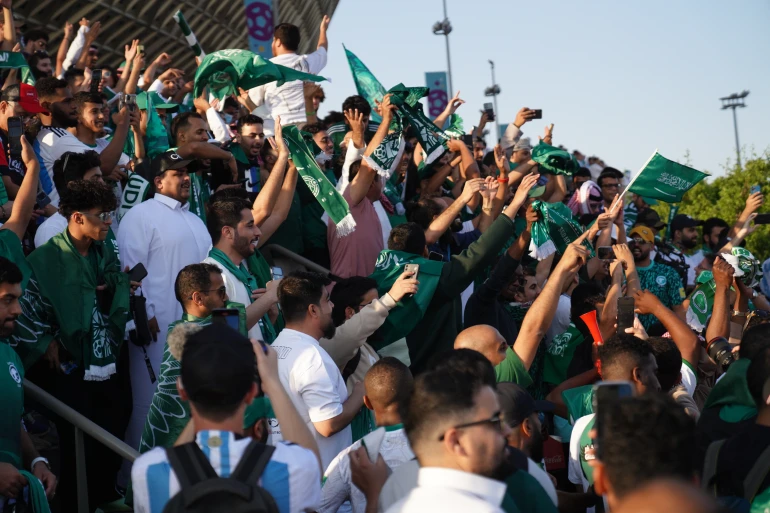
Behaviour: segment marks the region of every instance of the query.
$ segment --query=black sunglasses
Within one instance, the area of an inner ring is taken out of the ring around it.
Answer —
[[[476,426],[478,425],[491,424],[495,427],[500,431],[502,431],[501,422],[502,424],[502,417],[500,412],[496,412],[491,418],[485,419],[477,421],[459,425],[453,427],[453,429],[461,429]],[[445,434],[442,434],[438,440],[442,442],[445,438]]]

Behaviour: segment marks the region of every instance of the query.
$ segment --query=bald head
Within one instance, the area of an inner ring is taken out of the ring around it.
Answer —
[[[413,387],[413,379],[408,367],[396,358],[390,357],[384,357],[376,362],[369,370],[364,378],[365,392],[375,412],[389,408],[397,410],[400,405],[405,405],[411,395]]]
[[[470,349],[480,353],[495,366],[502,362],[505,358],[505,354],[508,347],[507,342],[497,329],[489,325],[481,325],[471,326],[459,333],[454,342],[454,349]]]
[[[662,479],[650,482],[626,496],[618,506],[612,510],[616,513],[716,513],[720,510],[716,502],[691,484],[681,481],[670,479]]]

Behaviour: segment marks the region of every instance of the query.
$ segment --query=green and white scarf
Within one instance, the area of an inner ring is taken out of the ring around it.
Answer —
[[[258,254],[261,259],[262,255],[257,252],[242,262],[240,266],[236,266],[228,256],[218,248],[214,247],[209,251],[209,257],[217,261],[243,284],[247,289],[250,297],[251,291],[260,288],[257,278],[259,271]],[[259,323],[260,328],[263,338],[266,343],[271,344],[277,336],[276,331],[267,313],[265,313]]]
[[[582,235],[583,229],[578,222],[574,220],[570,208],[562,203],[546,203],[540,200],[532,202],[532,208],[540,214],[540,218],[532,225],[532,236],[530,244],[530,255],[538,260],[543,260],[555,252],[563,254],[569,244]],[[593,252],[592,246],[587,241],[583,245]]]
[[[321,170],[305,140],[304,135],[296,126],[286,126],[283,130],[284,141],[288,148],[293,162],[297,169],[300,176],[310,191],[336,226],[337,237],[347,236],[355,230],[356,224],[347,202],[344,198],[329,181]]]
[[[429,89],[425,87],[408,88],[399,83],[388,91],[391,95],[391,103],[397,106],[399,111],[414,130],[426,155],[425,164],[430,164],[439,158],[447,151],[446,142],[449,138],[444,132],[425,116],[422,105],[418,100],[428,95]]]
[[[189,201],[189,210],[201,219],[205,224],[207,220],[206,213],[206,204],[208,203],[210,196],[210,191],[207,182],[197,173],[190,173],[189,175],[191,183]]]
[[[202,49],[195,35],[189,26],[181,10],[178,10],[173,16],[173,18],[179,26],[188,44],[195,56],[201,59],[205,58],[206,54]]]
[[[413,254],[399,251],[384,250],[379,254],[374,272],[369,276],[378,283],[378,291],[381,296],[388,292],[394,283],[403,273],[405,264],[419,264],[418,280],[420,284],[417,293],[412,297],[403,299],[389,313],[384,323],[378,332],[381,336],[381,342],[372,346],[377,350],[407,336],[422,319],[426,312],[437,288],[443,267],[443,263],[429,260]]]
[[[120,221],[130,209],[146,200],[152,190],[152,184],[139,174],[132,171],[129,171],[128,180],[123,192],[120,206],[117,212],[118,221]]]
[[[393,122],[392,132],[387,135],[379,146],[375,150],[371,156],[365,156],[364,160],[369,166],[377,171],[378,175],[387,180],[391,177],[401,160],[406,144],[403,135],[403,127],[400,114],[396,113]]]
[[[705,271],[700,274],[696,280],[696,286],[689,298],[689,305],[686,314],[686,320],[689,326],[700,333],[706,326],[713,310],[715,291],[715,282],[711,271]]]
[[[721,255],[735,268],[735,277],[740,277],[742,282],[749,288],[755,287],[759,282],[763,274],[761,267],[762,263],[754,257],[752,253],[741,247],[733,247],[730,254]]]
[[[72,243],[66,229],[28,256],[28,261],[36,277],[41,294],[50,300],[59,328],[58,338],[74,359],[85,371],[85,381],[104,381],[116,372],[116,353],[124,337],[129,308],[130,283],[127,274],[114,267],[112,249],[103,247],[102,242],[93,242],[89,251],[97,265],[97,269],[93,268],[91,257],[82,257]],[[103,281],[112,297],[108,316],[100,312],[95,288]],[[48,335],[46,346],[52,336]]]
[[[449,137],[458,139],[462,138],[465,134],[463,126],[463,120],[460,116],[456,114],[452,114],[449,121],[450,123],[448,128],[443,131]]]

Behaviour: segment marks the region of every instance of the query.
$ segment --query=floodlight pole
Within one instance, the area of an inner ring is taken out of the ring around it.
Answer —
[[[448,18],[447,11],[446,0],[443,0],[443,5],[444,19],[435,23],[432,30],[435,35],[441,35],[445,36],[446,52],[447,56],[448,86],[448,94],[450,98],[454,95],[453,94],[450,48],[449,43],[449,35],[452,30],[452,28]]]
[[[738,130],[736,108],[746,108],[745,99],[749,94],[749,90],[745,90],[741,93],[735,93],[729,96],[721,98],[722,104],[722,110],[728,109],[732,109],[734,125],[736,148],[736,153],[738,168],[742,167],[741,161],[739,137]]]

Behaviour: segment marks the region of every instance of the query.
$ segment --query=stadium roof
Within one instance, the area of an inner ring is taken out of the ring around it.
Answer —
[[[96,42],[100,50],[100,62],[117,67],[123,60],[124,45],[140,38],[149,59],[153,59],[164,50],[174,58],[173,66],[192,72],[195,66],[191,51],[172,16],[180,8],[205,52],[210,52],[227,48],[248,48],[244,0],[14,0],[14,14],[25,21],[27,29],[42,28],[50,33],[49,52],[54,56],[60,44],[66,20],[75,24],[84,16],[92,22],[101,21],[101,32]],[[299,26],[301,34],[300,54],[315,50],[322,15],[332,15],[340,0],[272,0],[278,11],[277,20],[273,23],[286,22]]]

